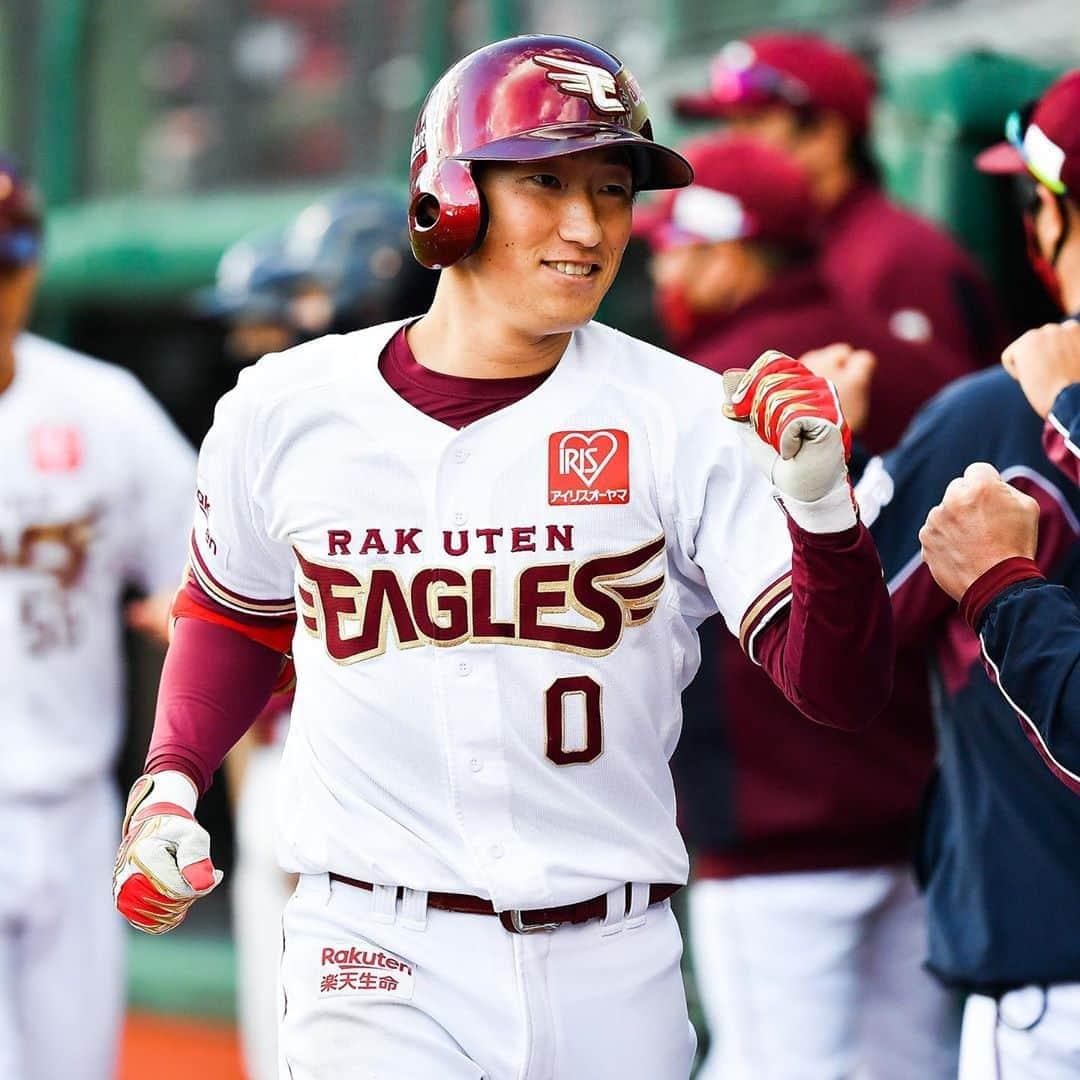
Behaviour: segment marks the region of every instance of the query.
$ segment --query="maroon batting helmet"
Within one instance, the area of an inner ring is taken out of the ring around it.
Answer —
[[[0,155],[0,269],[11,269],[36,261],[40,253],[42,229],[42,216],[39,201],[35,191],[16,163],[6,156]]]
[[[574,38],[536,35],[504,40],[476,50],[447,71],[430,92],[420,112],[414,137],[410,175],[409,232],[416,260],[428,268],[448,267],[472,252],[482,240],[485,212],[469,166],[474,161],[528,162],[539,161],[594,148],[616,146],[627,149],[637,190],[679,188],[692,182],[692,168],[679,154],[653,141],[648,109],[635,79],[617,58],[596,46]]]

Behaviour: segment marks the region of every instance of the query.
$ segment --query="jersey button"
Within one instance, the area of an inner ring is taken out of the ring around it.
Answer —
[[[468,676],[471,672],[471,666],[468,662],[462,661],[457,664],[457,672],[459,676],[464,677]]]
[[[454,513],[452,519],[455,525],[463,525],[468,521],[467,515],[463,512],[459,511]]]
[[[476,758],[472,758],[469,763],[470,769],[475,773],[482,771],[483,765],[481,761]]]
[[[458,463],[464,463],[468,458],[470,453],[467,449],[459,448],[453,453],[453,460]]]
[[[504,850],[501,844],[493,844],[488,851],[493,859],[498,859],[502,858],[504,854]]]

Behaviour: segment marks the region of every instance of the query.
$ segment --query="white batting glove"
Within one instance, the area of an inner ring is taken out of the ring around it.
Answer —
[[[224,875],[211,864],[209,835],[195,820],[193,814],[197,799],[195,787],[185,775],[176,771],[164,771],[156,774],[141,776],[131,788],[123,828],[123,837],[113,874],[114,903],[131,925],[144,932],[158,934],[168,931],[183,921],[192,903],[214,890]]]
[[[733,370],[724,373],[725,416],[740,424],[740,436],[751,458],[783,496],[783,505],[792,519],[805,531],[817,533],[840,532],[856,524],[857,516],[847,474],[851,437],[833,385],[781,351],[767,350],[748,371]]]

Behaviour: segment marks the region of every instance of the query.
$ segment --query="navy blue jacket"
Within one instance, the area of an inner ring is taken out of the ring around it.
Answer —
[[[1048,459],[1041,444],[1041,423],[1015,382],[999,367],[957,381],[924,406],[896,450],[870,464],[858,489],[865,519],[871,525],[893,598],[899,644],[924,641],[931,666],[940,760],[925,802],[917,866],[929,908],[929,967],[944,983],[993,994],[1018,985],[1080,981],[1080,857],[1080,799],[1053,776],[1029,741],[1021,722],[982,665],[978,639],[960,617],[954,602],[936,586],[921,559],[917,532],[950,483],[973,461],[990,461],[1008,480],[1038,500],[1041,508],[1038,562],[1050,580],[1073,590],[1059,594],[1070,600],[1080,588],[1080,492]],[[1012,616],[1013,593],[986,615],[986,622]]]
[[[1003,590],[984,608],[978,627],[984,657],[994,673],[1000,689],[1025,727],[1026,734],[1053,773],[1075,792],[1080,793],[1080,605],[1069,591],[1045,581],[1023,581]],[[1043,443],[1050,457],[1073,481],[1080,479],[1080,382],[1058,394],[1044,430]]]

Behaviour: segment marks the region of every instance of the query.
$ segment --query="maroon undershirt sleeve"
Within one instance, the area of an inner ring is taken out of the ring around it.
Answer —
[[[822,535],[805,532],[789,519],[788,523],[793,543],[791,606],[761,630],[754,650],[760,663],[788,700],[814,721],[838,728],[855,729],[868,723],[887,705],[893,687],[894,639],[891,607],[876,548],[867,529],[861,524],[839,533]]]
[[[181,771],[192,779],[202,796],[209,787],[213,775],[228,752],[254,722],[268,700],[281,668],[282,655],[228,627],[195,618],[178,618],[166,657],[158,695],[154,729],[144,771],[151,773],[169,769]]]

